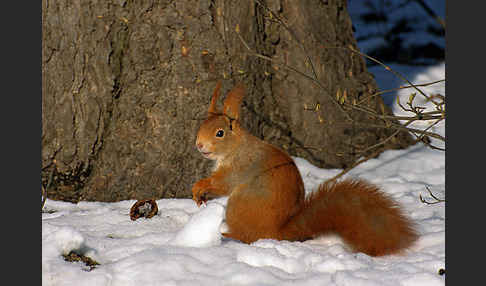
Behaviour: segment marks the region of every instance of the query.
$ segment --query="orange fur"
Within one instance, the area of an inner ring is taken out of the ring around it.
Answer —
[[[211,176],[197,182],[192,188],[193,198],[198,205],[207,200],[209,194],[218,196],[229,195],[226,211],[226,220],[229,230],[224,236],[248,243],[264,238],[284,240],[304,240],[328,233],[337,233],[355,250],[374,256],[399,253],[409,247],[417,238],[417,234],[409,220],[404,216],[397,203],[373,185],[361,180],[346,180],[336,183],[322,183],[316,191],[306,198],[302,178],[291,157],[281,150],[257,138],[241,127],[239,120],[239,107],[245,91],[240,84],[229,92],[224,103],[223,112],[219,113],[216,109],[216,100],[219,95],[219,84],[215,90],[208,114],[208,118],[201,126],[197,136],[196,144],[198,149],[205,157],[217,161],[215,170]]]
[[[333,182],[321,184],[316,192],[312,193],[305,201],[299,213],[293,217],[289,221],[282,229],[282,238],[290,240],[301,239],[308,237],[313,237],[331,232],[339,234],[355,251],[363,252],[373,256],[379,256],[388,254],[399,253],[410,246],[417,238],[417,234],[409,220],[405,217],[398,204],[388,196],[379,191],[378,187],[361,180],[348,179],[337,183]]]

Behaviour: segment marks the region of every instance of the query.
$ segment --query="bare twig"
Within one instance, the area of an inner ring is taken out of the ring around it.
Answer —
[[[371,128],[389,128],[398,129],[411,132],[413,133],[422,134],[438,139],[445,142],[445,137],[439,134],[433,132],[429,132],[419,129],[414,128],[406,127],[400,124],[389,122],[389,126],[377,124],[363,123],[361,123],[357,122],[359,123],[354,123],[357,126],[361,126]],[[336,123],[334,123],[337,124],[342,124],[349,125],[353,123]]]
[[[316,84],[321,88],[324,88],[319,81],[314,78],[311,76],[292,67],[284,63],[279,62],[272,58],[258,53],[253,51],[239,33],[237,33],[238,36],[240,40],[247,49],[249,54],[256,57],[266,60],[283,67],[300,75],[310,80]]]
[[[329,94],[325,88],[318,79],[311,76],[305,73],[300,71],[293,67],[281,62],[277,61],[276,60],[272,58],[258,53],[252,50],[246,42],[238,32],[237,34],[240,40],[247,49],[248,50],[248,54],[257,57],[271,62],[277,65],[284,67],[284,68],[294,72],[308,79],[317,85],[320,89],[324,91],[325,93],[330,99],[343,113],[347,118],[348,120],[353,121],[351,117],[349,115],[342,107],[337,101],[336,99]]]
[[[436,125],[443,120],[441,119],[439,119],[437,120],[431,124],[426,128],[422,131],[428,132],[426,131],[432,128],[432,127]],[[426,135],[422,134],[419,139],[421,139]]]
[[[423,140],[426,135],[425,133],[431,128],[443,120],[444,119],[440,119],[438,120],[437,120],[426,128],[427,129],[424,129],[422,134],[420,136],[414,133],[415,132],[411,132],[417,139],[417,141],[421,141],[432,149],[438,150],[441,151],[445,151],[445,149],[443,148],[438,147],[431,144],[430,141]],[[445,139],[441,141],[445,141]],[[435,134],[434,132],[433,134]]]
[[[428,146],[429,146],[429,148],[440,151],[446,151],[446,149],[444,148],[438,147],[431,144],[427,142],[421,141]]]
[[[405,85],[407,86],[401,86],[397,88],[389,89],[380,91],[367,96],[362,99],[357,103],[360,104],[364,102],[370,98],[380,95],[381,95],[404,89],[413,88],[413,86],[409,85]],[[414,86],[419,87],[425,87],[442,82],[445,82],[445,79],[440,79],[442,80],[433,81],[428,83],[421,84],[417,84]]]
[[[443,19],[439,16],[422,0],[415,0],[425,11],[425,12],[439,23],[444,30],[445,30],[446,26],[444,19]]]
[[[315,79],[317,80],[318,78],[315,68],[309,55],[304,45],[298,38],[293,31],[286,23],[282,18],[269,8],[260,1],[258,0],[254,0],[255,2],[269,12],[277,21],[279,23],[285,28],[290,35],[296,42],[302,50],[303,51],[307,61],[311,67],[312,73]]]
[[[353,121],[350,115],[342,108],[337,101],[327,90],[320,82],[317,75],[316,70],[312,61],[302,41],[299,40],[297,36],[294,32],[284,20],[271,9],[259,0],[254,0],[256,3],[268,12],[269,12],[273,19],[274,19],[281,25],[282,25],[302,50],[307,62],[311,68],[312,76],[310,76],[293,68],[286,64],[275,61],[271,58],[254,52],[250,49],[249,45],[245,43],[244,39],[238,34],[240,39],[248,50],[251,55],[259,57],[263,59],[268,60],[287,69],[291,70],[307,78],[312,80],[320,89],[324,91],[325,95],[329,97],[330,99],[344,115],[349,121]]]
[[[322,46],[323,48],[332,49],[343,49],[360,55],[380,65],[392,73],[399,78],[407,83],[410,87],[415,89],[417,91],[429,101],[433,103],[437,106],[441,104],[435,102],[435,101],[431,100],[431,97],[425,94],[419,87],[420,85],[413,84],[413,83],[409,81],[406,77],[399,72],[394,70],[389,66],[377,59],[361,52],[357,50],[351,46],[345,47],[336,47],[338,46],[330,47]]]
[[[369,151],[382,145],[383,145],[390,140],[395,136],[402,130],[398,129],[395,132],[383,140],[373,145],[368,147],[364,150],[359,153],[363,154]],[[414,121],[410,120],[403,125],[406,126],[413,122]]]
[[[390,67],[377,59],[361,52],[355,49],[351,46],[347,47],[324,47],[327,48],[335,48],[348,50],[352,52],[356,53],[380,65],[393,74],[407,83],[421,94],[426,98],[429,99],[429,95],[428,97],[422,90],[418,88],[418,86],[409,81],[406,77],[399,72],[394,70]]]
[[[353,104],[345,103],[345,105],[355,109],[366,113],[374,117],[376,117],[382,119],[405,120],[430,120],[443,119],[444,117],[443,112],[439,111],[434,111],[423,113],[413,116],[405,116],[387,115],[379,114],[375,112],[375,111],[362,106],[357,106]],[[413,110],[406,109],[409,111],[413,112]]]
[[[256,52],[250,47],[242,37],[237,29],[237,34],[240,40],[247,50],[250,55],[269,61],[290,71],[294,72],[316,84],[344,114],[348,120],[340,123],[343,124],[356,124],[360,126],[375,128],[390,128],[395,129],[392,135],[365,149],[368,151],[380,146],[389,141],[401,131],[407,131],[413,134],[417,139],[417,141],[422,141],[430,147],[439,150],[446,150],[435,146],[424,140],[424,136],[428,136],[445,142],[445,137],[439,134],[429,131],[431,127],[445,119],[444,100],[442,96],[442,102],[437,102],[433,100],[433,96],[429,96],[419,88],[446,81],[444,79],[422,84],[413,84],[403,75],[389,66],[377,59],[361,52],[352,46],[344,47],[322,47],[329,49],[341,49],[355,53],[380,65],[408,84],[395,89],[381,91],[365,97],[358,102],[355,100],[351,103],[346,101],[346,95],[336,98],[329,93],[325,87],[319,80],[311,59],[304,45],[298,38],[286,22],[278,15],[259,0],[253,0],[269,13],[271,19],[282,26],[290,35],[302,50],[312,70],[312,74],[308,74],[297,69],[287,64]],[[386,93],[407,88],[413,88],[429,102],[435,104],[437,110],[434,111],[424,112],[426,108],[422,106],[417,106],[412,103],[416,94],[412,94],[407,104],[408,108],[398,102],[399,106],[404,110],[415,114],[411,116],[405,116],[387,115],[376,111],[361,104],[372,97]],[[384,120],[384,125],[374,124],[361,124],[353,120],[344,107],[364,112],[370,116]],[[408,125],[415,121],[423,121],[426,120],[436,120],[424,130],[409,127]],[[407,120],[407,124],[404,126],[392,121]],[[306,108],[304,110],[317,111],[318,109],[310,109]]]
[[[330,179],[325,182],[331,182],[336,180],[344,175],[357,166],[369,160],[370,159],[375,157],[381,153],[382,151],[381,149],[377,149],[377,150],[369,155],[357,161],[356,161],[352,164]]]
[[[435,201],[429,202],[430,201],[425,201],[421,195],[422,194],[419,194],[419,198],[422,203],[430,205],[430,204],[434,204],[438,203],[445,202],[445,199],[440,199],[435,196],[426,185],[425,187],[430,195]]]

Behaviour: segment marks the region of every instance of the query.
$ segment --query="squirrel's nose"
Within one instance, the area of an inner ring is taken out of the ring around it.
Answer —
[[[203,148],[203,144],[201,143],[197,143],[196,146],[198,150],[201,150]]]

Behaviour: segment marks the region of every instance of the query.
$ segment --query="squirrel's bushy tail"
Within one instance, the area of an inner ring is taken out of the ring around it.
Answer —
[[[303,208],[282,227],[280,235],[286,240],[303,240],[327,233],[336,233],[355,250],[374,256],[399,253],[407,248],[416,240],[418,236],[412,224],[401,211],[396,202],[384,194],[375,186],[360,180],[352,180],[348,179],[337,183],[333,182],[320,184],[319,189],[306,198]]]

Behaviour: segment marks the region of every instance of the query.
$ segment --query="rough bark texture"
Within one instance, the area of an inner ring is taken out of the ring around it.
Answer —
[[[308,79],[265,60],[247,54],[247,50],[235,32],[236,29],[252,49],[307,73],[311,73],[303,51],[282,25],[278,24],[263,7],[251,0],[179,1],[70,0],[42,2],[43,33],[42,50],[42,129],[42,178],[45,186],[52,176],[48,198],[72,201],[87,200],[110,201],[170,197],[188,197],[192,183],[209,173],[210,162],[199,155],[194,147],[195,136],[200,123],[205,117],[211,93],[218,80],[223,79],[223,90],[227,92],[237,80],[244,82],[248,90],[243,105],[243,123],[252,133],[289,151],[292,155],[306,158],[318,166],[343,168],[356,160],[356,150],[373,145],[393,131],[346,124],[344,114],[329,99],[338,89],[347,90],[349,99],[358,98],[376,90],[376,84],[366,69],[364,60],[348,51],[324,48],[328,46],[356,46],[345,1],[297,1],[271,0],[262,2],[285,19],[297,38],[303,41],[326,91],[320,89]],[[406,147],[411,139],[403,134],[387,147]],[[363,114],[351,113],[352,117],[362,123],[377,123]],[[368,106],[379,110],[383,104],[380,98],[374,98]],[[317,111],[307,111],[304,107],[314,107],[317,102],[322,107]]]

